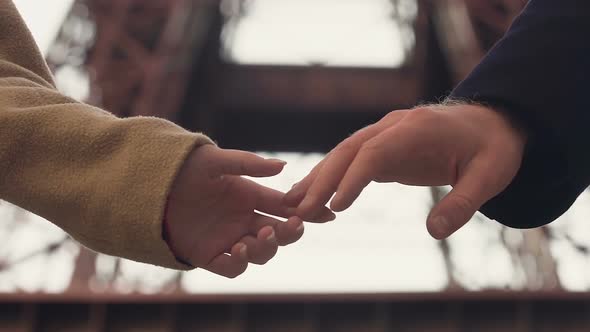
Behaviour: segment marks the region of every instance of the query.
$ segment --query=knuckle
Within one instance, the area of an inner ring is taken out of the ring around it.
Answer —
[[[425,107],[421,107],[412,110],[405,115],[404,119],[405,121],[420,122],[428,122],[435,121],[437,118],[437,113],[433,110],[429,108]]]
[[[240,160],[238,164],[238,168],[240,173],[243,174],[247,173],[248,168],[247,165],[246,161],[242,159],[243,160]]]
[[[334,150],[336,154],[337,153],[341,152],[350,151],[356,149],[356,144],[349,138],[340,143]]]
[[[401,121],[411,110],[403,109],[401,110],[396,110],[392,111],[385,115],[382,119],[378,121],[377,125],[384,126],[390,126],[395,124]]]
[[[469,197],[465,195],[457,193],[453,195],[454,199],[454,202],[461,212],[462,213],[470,213],[475,210],[477,209],[476,205],[472,198]]]
[[[399,119],[402,114],[403,116],[404,111],[400,110],[398,110],[390,112],[383,117],[381,121],[389,122],[390,121]]]
[[[396,111],[391,111],[393,112],[390,112],[382,118],[386,120],[391,119],[396,116],[396,112],[395,114]]]
[[[372,156],[377,153],[382,149],[383,149],[383,145],[379,142],[375,140],[369,140],[362,145],[360,151],[365,157],[370,156]]]

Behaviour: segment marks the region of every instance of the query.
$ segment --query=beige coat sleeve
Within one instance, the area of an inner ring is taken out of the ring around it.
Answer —
[[[178,263],[162,237],[163,213],[170,187],[180,167],[190,151],[199,145],[213,143],[205,136],[189,132],[165,120],[148,117],[121,119],[101,110],[65,97],[56,90],[50,73],[28,30],[10,0],[0,0],[0,198],[30,211],[56,224],[84,245],[99,252],[172,268],[187,269],[185,265]]]

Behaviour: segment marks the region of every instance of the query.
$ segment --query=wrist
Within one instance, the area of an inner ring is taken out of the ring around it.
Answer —
[[[193,266],[180,256],[180,251],[172,240],[171,233],[171,227],[168,216],[169,202],[169,197],[166,202],[163,216],[162,225],[162,237],[168,246],[170,250],[178,262],[189,266]]]
[[[499,132],[506,133],[517,146],[524,149],[531,135],[531,130],[528,129],[527,126],[510,112],[509,108],[499,105],[493,105],[486,103],[472,102],[457,100],[447,100],[440,105],[444,108],[457,110],[464,113],[467,116],[476,116],[480,119],[474,122],[478,124],[478,129],[489,127],[493,133]]]

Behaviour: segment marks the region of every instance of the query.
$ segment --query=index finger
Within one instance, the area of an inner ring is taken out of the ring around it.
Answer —
[[[284,202],[287,206],[292,207],[297,207],[301,202],[304,198],[307,191],[309,187],[313,182],[324,164],[329,155],[328,155],[319,163],[312,169],[310,173],[292,187],[286,194],[284,198]]]
[[[324,206],[336,191],[340,182],[344,176],[364,142],[377,135],[381,131],[381,126],[372,125],[359,131],[338,145],[329,155],[324,161],[324,164],[318,172],[306,193],[304,198],[297,210],[297,214],[304,219],[309,218],[313,218],[319,214]]]
[[[350,207],[352,204],[360,195],[364,188],[372,182],[378,172],[378,155],[372,150],[362,149],[357,155],[346,172],[341,181],[336,194],[331,204],[331,208],[337,212],[343,211]]]

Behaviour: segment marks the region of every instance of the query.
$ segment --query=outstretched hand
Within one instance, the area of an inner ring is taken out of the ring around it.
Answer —
[[[341,143],[285,196],[285,203],[290,206],[297,207],[297,215],[303,218],[313,218],[323,214],[324,205],[333,197],[330,207],[335,211],[343,211],[352,204],[370,182],[397,182],[408,185],[423,186],[451,185],[454,189],[434,207],[428,216],[427,229],[433,237],[439,239],[446,238],[467,223],[482,205],[505,189],[515,176],[520,166],[526,138],[522,132],[511,125],[503,114],[482,106],[466,105],[432,106],[392,112],[378,122],[359,131]]]
[[[244,273],[249,263],[264,264],[276,254],[278,246],[293,243],[301,237],[304,229],[302,220],[295,216],[295,209],[287,207],[283,201],[283,193],[260,185],[240,176],[264,177],[273,176],[281,172],[286,163],[278,160],[265,159],[251,153],[233,150],[224,150],[212,145],[205,145],[196,149],[188,158],[177,177],[170,194],[166,216],[170,246],[179,258],[193,265],[223,276],[232,278]],[[317,216],[309,221],[322,222],[335,218],[333,213],[325,207],[317,209]],[[290,218],[284,222],[272,216]]]

